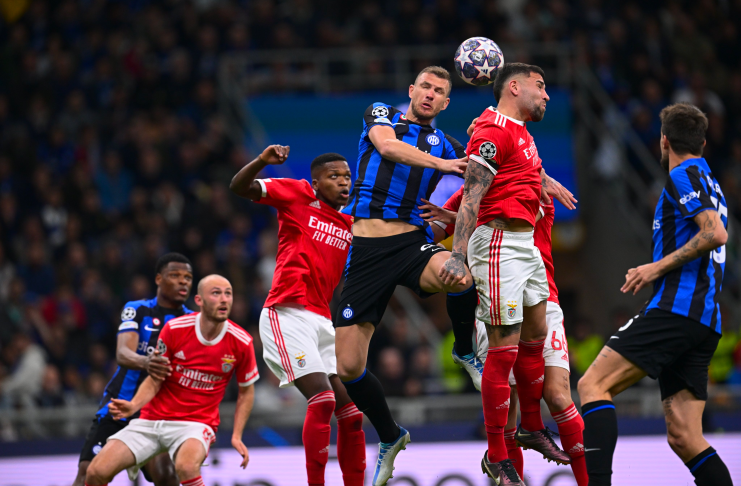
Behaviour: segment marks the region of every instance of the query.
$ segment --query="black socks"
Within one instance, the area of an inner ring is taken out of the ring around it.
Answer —
[[[473,345],[476,307],[478,303],[478,295],[474,284],[470,288],[460,293],[448,293],[446,301],[448,314],[451,320],[453,331],[455,338],[454,350],[459,357],[463,357],[474,352]]]
[[[350,397],[353,401],[358,409],[366,415],[378,433],[381,442],[389,443],[394,441],[400,436],[400,429],[394,420],[387,405],[383,389],[380,382],[367,368],[359,378],[343,383]]]
[[[729,472],[726,466],[717,453],[714,448],[710,447],[702,452],[685,464],[695,478],[695,483],[699,486],[732,486],[732,480]]]
[[[589,486],[611,486],[611,481],[613,456],[618,436],[617,421],[615,407],[612,401],[606,400],[601,400],[588,403],[582,406],[582,416],[584,423],[584,442],[586,465],[589,478]]]

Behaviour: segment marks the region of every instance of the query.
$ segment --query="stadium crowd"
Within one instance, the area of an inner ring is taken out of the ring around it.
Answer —
[[[710,128],[706,154],[726,193],[731,213],[741,214],[741,2],[667,2],[540,1],[458,2],[452,0],[343,3],[331,0],[177,1],[31,0],[15,12],[5,8],[0,40],[0,409],[21,406],[47,407],[98,402],[114,366],[115,335],[123,303],[154,295],[154,263],[165,251],[179,251],[193,259],[195,278],[217,272],[229,277],[236,291],[232,318],[259,340],[257,321],[272,278],[277,241],[275,217],[269,208],[239,200],[228,192],[229,179],[254,156],[230,139],[218,106],[217,61],[222,53],[250,49],[425,44],[456,44],[469,36],[484,35],[510,45],[523,41],[570,41],[579,59],[588,63],[644,141],[658,155],[659,110],[670,101],[692,101],[709,114]],[[383,327],[370,359],[389,396],[412,396],[460,390],[459,370],[449,368],[447,354],[431,347],[399,310],[395,325]],[[713,380],[741,382],[741,336],[730,326],[718,350]],[[575,373],[583,370],[604,341],[589,327],[573,333],[569,341]],[[257,406],[295,399],[278,389],[271,373],[263,371]]]

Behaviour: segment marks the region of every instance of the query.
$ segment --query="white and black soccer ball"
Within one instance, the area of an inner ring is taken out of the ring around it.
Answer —
[[[467,83],[476,86],[482,86],[490,84],[495,80],[497,72],[504,64],[504,58],[502,50],[496,43],[489,39],[484,37],[472,37],[463,42],[456,51],[454,63],[457,74]]]

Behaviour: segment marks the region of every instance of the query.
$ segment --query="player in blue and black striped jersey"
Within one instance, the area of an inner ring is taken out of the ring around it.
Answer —
[[[470,272],[459,282],[446,285],[439,276],[440,269],[450,253],[435,245],[427,223],[421,217],[419,207],[427,201],[444,173],[463,173],[467,165],[464,147],[454,139],[431,125],[433,120],[450,102],[451,81],[449,73],[441,67],[429,67],[422,70],[408,90],[411,102],[406,114],[385,103],[375,103],[368,107],[364,115],[354,187],[351,198],[343,212],[354,216],[353,239],[345,268],[344,285],[335,322],[337,367],[338,373],[354,403],[366,414],[378,433],[381,443],[372,482],[373,486],[382,486],[391,477],[395,455],[410,441],[408,432],[396,424],[388,408],[380,382],[366,369],[367,353],[370,340],[397,285],[405,285],[423,298],[442,291],[447,292],[447,306],[456,339],[452,357],[473,377],[476,387],[480,387],[482,365],[474,355],[472,343],[477,295]]]
[[[724,195],[702,154],[708,122],[704,114],[694,105],[676,104],[662,109],[661,163],[670,176],[657,204],[653,225],[653,262],[629,270],[622,291],[635,293],[654,282],[653,294],[646,306],[612,336],[579,383],[584,423],[584,447],[590,486],[611,485],[612,458],[617,440],[617,421],[612,398],[647,375],[658,380],[665,413],[669,445],[686,465],[698,486],[732,486],[732,481],[727,467],[702,435],[702,416],[707,398],[708,366],[720,339],[721,326],[718,296],[721,290],[725,263],[728,216]]]
[[[131,400],[142,382],[149,375],[163,379],[171,372],[169,360],[161,356],[156,347],[160,331],[169,320],[194,312],[184,306],[189,296],[193,281],[192,266],[188,258],[178,253],[168,253],[157,260],[155,281],[157,286],[157,296],[152,299],[129,302],[124,306],[118,331],[116,358],[119,365],[113,377],[107,385],[97,413],[87,437],[80,456],[77,476],[72,486],[84,486],[87,469],[92,460],[105,444],[108,438],[128,425],[128,420],[114,420],[109,413],[108,407],[112,398]],[[179,482],[172,461],[166,452],[153,458],[143,469],[145,477],[157,486],[177,486]]]

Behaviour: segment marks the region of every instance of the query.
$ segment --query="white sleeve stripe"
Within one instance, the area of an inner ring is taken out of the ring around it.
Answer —
[[[261,179],[257,179],[256,181],[260,184],[262,192],[261,197],[267,197],[267,191],[265,182]]]
[[[249,380],[246,382],[240,382],[238,383],[240,387],[245,387],[251,385],[256,382],[259,378],[259,374],[253,378]]]
[[[440,221],[433,221],[433,223],[440,227],[440,228],[444,230],[447,228],[447,224],[444,223]]]
[[[497,174],[497,170],[492,167],[481,157],[473,154],[469,156],[469,159],[473,160],[478,163],[486,167],[487,168],[495,175]]]

